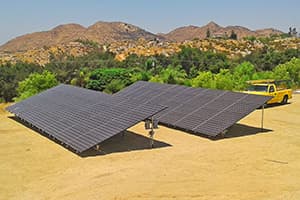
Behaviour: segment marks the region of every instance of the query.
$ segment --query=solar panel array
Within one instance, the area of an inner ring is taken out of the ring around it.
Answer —
[[[165,84],[153,83],[149,82],[139,81],[115,94],[114,97],[124,97],[133,99],[145,103],[160,104],[169,107],[154,116],[163,124],[196,133],[204,134],[210,136],[216,136],[253,111],[268,101],[271,97],[234,92],[219,90],[215,90],[199,88],[193,88],[184,86]]]
[[[62,84],[45,91],[37,95],[15,104],[7,108],[7,110],[44,132],[70,147],[77,152],[80,153],[121,132],[141,121],[147,119],[167,107],[159,105],[154,105],[130,99],[122,98],[113,98],[109,95],[103,93],[77,87]]]

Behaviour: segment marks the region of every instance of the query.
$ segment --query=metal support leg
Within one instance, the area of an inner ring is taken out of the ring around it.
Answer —
[[[153,123],[154,119],[153,121],[153,117],[151,117],[151,129],[149,133],[150,137],[150,148],[153,148],[154,146],[154,138],[153,140],[154,135],[155,131],[154,133]]]
[[[97,145],[93,148],[97,151],[100,151],[100,145]]]
[[[154,146],[153,134],[151,132],[150,134],[150,148],[153,148]]]
[[[264,126],[264,109],[265,105],[262,106],[262,110],[261,123],[261,129],[263,132]]]

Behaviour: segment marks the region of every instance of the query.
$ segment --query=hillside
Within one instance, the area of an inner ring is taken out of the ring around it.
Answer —
[[[156,35],[146,31],[136,26],[129,24],[121,22],[102,22],[100,21],[86,28],[78,24],[70,24],[60,25],[48,31],[38,32],[27,34],[16,38],[9,41],[5,44],[0,47],[0,52],[11,52],[24,51],[49,46],[65,44],[79,39],[84,40],[90,40],[102,44],[112,43],[113,42],[123,40],[135,40],[141,38],[149,39],[153,39],[157,37]]]
[[[169,40],[178,42],[182,42],[187,40],[200,39],[205,39],[207,36],[208,29],[212,38],[221,38],[228,37],[231,33],[233,30],[237,35],[238,39],[241,39],[248,36],[255,36],[264,37],[269,36],[273,34],[282,34],[283,32],[272,28],[264,29],[253,31],[245,27],[239,26],[231,26],[223,27],[219,25],[214,22],[211,22],[206,25],[201,27],[195,26],[187,26],[178,28],[166,34],[161,34],[161,37],[162,36]]]
[[[223,27],[213,22],[211,22],[206,25],[201,27],[193,26],[180,27],[166,34],[154,34],[134,25],[122,22],[104,22],[100,21],[86,28],[78,24],[70,24],[60,25],[48,31],[37,32],[23,35],[9,41],[0,47],[0,52],[11,53],[19,52],[53,46],[66,44],[78,40],[88,40],[96,42],[100,44],[109,44],[121,41],[135,41],[142,38],[146,40],[152,40],[156,38],[169,41],[180,42],[196,39],[205,39],[207,35],[207,30],[209,30],[212,38],[223,38],[229,36],[233,30],[237,35],[238,39],[241,39],[247,36],[256,36],[260,37],[265,36],[269,36],[273,34],[281,34],[284,32],[271,28],[253,31],[247,28],[240,26],[231,26]]]
[[[279,34],[283,34],[283,32],[273,28],[268,28],[264,29],[260,29],[255,31],[256,32],[256,36],[260,37],[263,36],[274,35]]]
[[[229,57],[243,57],[264,48],[271,49],[275,49],[278,51],[283,51],[286,49],[299,49],[300,47],[299,38],[288,38],[284,39],[273,39],[268,42],[263,42],[259,40],[253,40],[255,41],[248,40],[210,39],[194,40],[182,42],[171,42],[163,40],[144,40],[146,39],[116,41],[111,43],[108,45],[97,45],[90,41],[82,40],[83,41],[72,42],[28,50],[23,52],[7,53],[0,53],[0,65],[8,62],[15,63],[19,61],[38,64],[42,66],[50,62],[51,57],[62,58],[69,56],[77,57],[89,54],[90,52],[102,50],[111,52],[115,54],[117,60],[122,61],[131,54],[135,54],[141,56],[149,56],[160,55],[169,56],[180,51],[182,45],[200,49],[202,51],[211,51],[225,54]]]
[[[9,41],[0,47],[0,64],[7,63],[15,63],[19,61],[38,64],[43,66],[48,63],[52,57],[82,56],[98,49],[111,52],[115,54],[117,60],[123,60],[129,55],[134,54],[146,56],[150,56],[160,54],[169,56],[179,51],[181,46],[188,46],[198,48],[203,51],[210,51],[223,53],[230,57],[237,57],[249,55],[253,52],[262,48],[268,48],[275,49],[280,51],[287,48],[299,49],[299,38],[289,38],[273,37],[268,43],[257,38],[279,34],[284,33],[272,28],[253,31],[247,28],[240,26],[231,26],[223,27],[213,22],[201,27],[193,26],[181,27],[174,30],[167,34],[154,34],[133,25],[121,22],[100,22],[100,21],[86,28],[78,24],[70,24],[60,25],[48,31],[38,32],[24,35]],[[227,39],[233,30],[237,34],[238,40]],[[248,36],[256,36],[256,40],[243,39]],[[211,37],[206,39],[208,29]]]

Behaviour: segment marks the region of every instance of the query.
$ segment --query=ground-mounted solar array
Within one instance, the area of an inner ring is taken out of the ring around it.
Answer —
[[[192,132],[212,136],[216,136],[259,107],[266,103],[271,97],[234,92],[219,90],[215,90],[199,88],[193,88],[184,86],[165,84],[153,83],[149,82],[139,81],[113,95],[115,97],[123,97],[128,98],[145,103],[160,104],[169,107],[155,115],[155,116],[161,123],[169,126],[186,130]]]
[[[139,102],[141,101],[124,98],[113,98],[109,95],[99,92],[77,87],[62,84],[32,97],[8,107],[7,110],[26,122],[59,141],[79,153],[84,151],[117,134],[125,130],[139,122],[148,118],[166,108],[165,106]]]

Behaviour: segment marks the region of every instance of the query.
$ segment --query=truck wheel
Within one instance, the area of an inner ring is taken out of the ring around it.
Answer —
[[[282,104],[287,104],[288,102],[288,97],[289,96],[285,95],[281,103]]]

